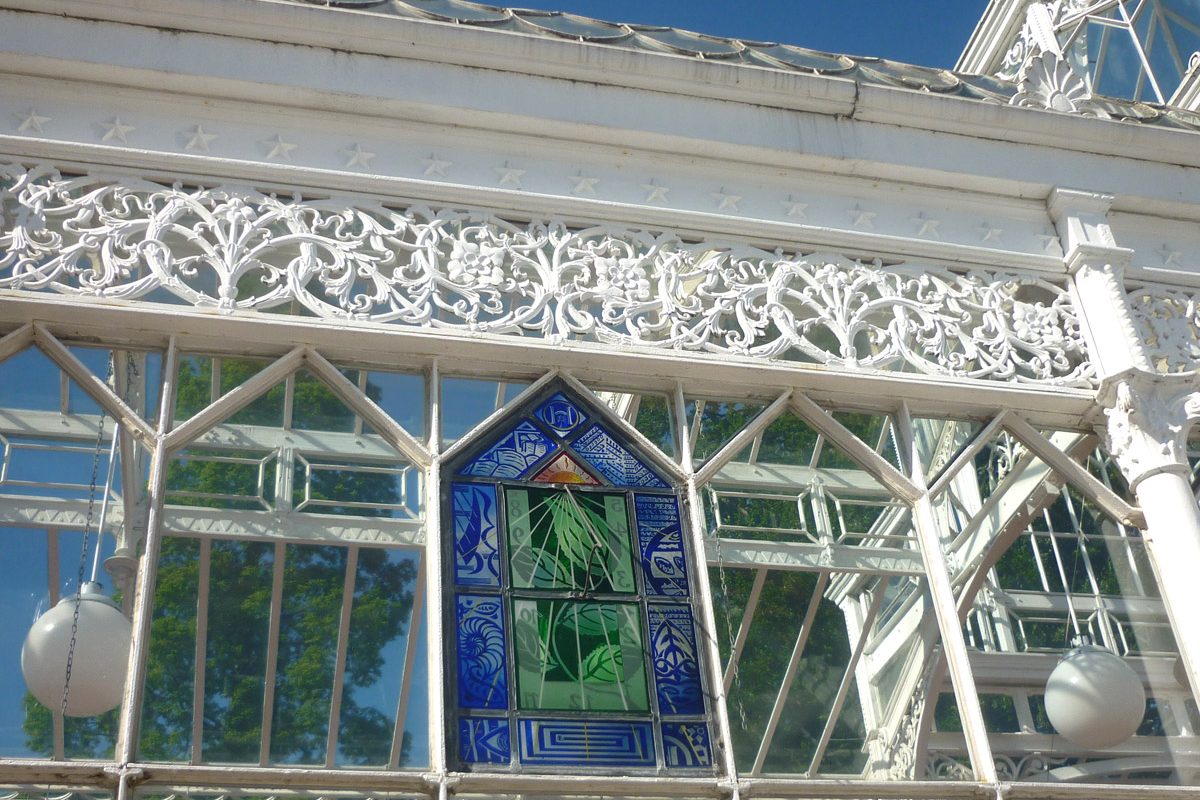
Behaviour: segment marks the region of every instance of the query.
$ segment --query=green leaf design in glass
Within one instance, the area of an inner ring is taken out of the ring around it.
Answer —
[[[649,710],[648,686],[644,662],[641,611],[636,604],[559,600],[532,600],[518,599],[513,601],[514,634],[519,706],[526,710],[580,710],[626,712],[644,712]]]
[[[506,502],[509,557],[513,587],[549,590],[561,589],[613,593],[632,593],[636,591],[632,568],[630,533],[625,495],[562,489],[506,489]]]

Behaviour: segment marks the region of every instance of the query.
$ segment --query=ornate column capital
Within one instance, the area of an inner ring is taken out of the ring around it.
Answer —
[[[1099,429],[1105,445],[1133,489],[1144,479],[1163,472],[1188,473],[1190,469],[1187,457],[1187,436],[1194,422],[1200,419],[1200,390],[1195,379],[1190,377],[1160,376],[1140,371],[1131,371],[1106,382],[1100,397],[1105,407],[1106,425]]]

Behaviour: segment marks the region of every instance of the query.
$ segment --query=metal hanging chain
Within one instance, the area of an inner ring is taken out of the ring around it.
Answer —
[[[65,671],[63,692],[60,710],[65,718],[68,705],[70,684],[77,641],[82,593],[87,565],[87,556],[94,514],[100,461],[107,415],[101,407],[94,450],[87,508],[81,546],[70,638]],[[106,383],[111,383],[115,370],[114,357],[110,350]],[[97,549],[101,545],[97,535]]]

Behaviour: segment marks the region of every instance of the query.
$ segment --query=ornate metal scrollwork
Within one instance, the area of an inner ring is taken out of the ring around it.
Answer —
[[[803,361],[854,369],[877,369],[1066,386],[1091,386],[1094,382],[1075,309],[1063,288],[1038,276],[853,260],[839,255],[789,254],[746,246],[687,241],[677,235],[603,225],[576,229],[559,221],[513,222],[487,213],[419,207],[396,209],[370,202],[278,196],[244,188],[169,186],[140,179],[61,175],[51,167],[0,166],[0,288],[189,304],[225,312],[269,309],[332,319],[364,320],[413,326]]]

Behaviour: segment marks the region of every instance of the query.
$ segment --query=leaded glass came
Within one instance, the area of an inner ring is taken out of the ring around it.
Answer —
[[[496,426],[448,466],[448,572],[455,591],[448,622],[452,626],[450,697],[456,712],[457,758],[465,769],[607,767],[679,770],[714,769],[710,707],[699,652],[679,498],[653,460],[626,441],[619,420],[608,418],[604,408],[558,385],[544,391]]]

